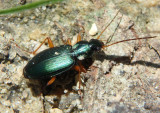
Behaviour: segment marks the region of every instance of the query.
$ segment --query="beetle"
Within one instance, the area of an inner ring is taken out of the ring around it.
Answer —
[[[71,44],[71,40],[69,38],[65,44],[55,47],[54,46],[50,38],[48,36],[41,44],[33,53],[34,55],[37,51],[47,39],[50,48],[44,50],[33,57],[27,64],[24,68],[23,71],[24,76],[29,79],[40,79],[51,78],[47,84],[48,85],[50,85],[55,81],[56,77],[67,71],[71,69],[74,69],[79,72],[79,79],[80,77],[80,72],[87,72],[81,63],[81,61],[87,58],[92,57],[93,53],[100,51],[104,48],[111,46],[115,44],[127,41],[134,40],[142,39],[155,38],[153,37],[138,38],[132,39],[124,40],[108,45],[106,45],[100,40],[99,39],[102,34],[114,19],[118,13],[117,11],[117,13],[110,23],[109,23],[96,39],[92,39],[89,41],[87,41],[81,40],[81,35],[80,37],[81,31],[78,35],[76,44],[72,46]]]

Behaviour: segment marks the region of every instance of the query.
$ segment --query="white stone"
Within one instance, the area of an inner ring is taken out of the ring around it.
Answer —
[[[89,35],[94,36],[92,35],[96,35],[98,31],[97,27],[95,23],[93,23],[91,29],[89,31]]]

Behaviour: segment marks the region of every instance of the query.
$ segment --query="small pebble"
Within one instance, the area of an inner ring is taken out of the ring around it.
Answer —
[[[64,90],[65,95],[68,91],[69,90]]]
[[[97,34],[98,30],[96,25],[97,24],[93,23],[91,28],[89,32],[89,35],[93,36]]]

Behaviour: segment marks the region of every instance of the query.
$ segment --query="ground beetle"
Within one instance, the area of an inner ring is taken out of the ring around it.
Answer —
[[[65,72],[71,69],[74,69],[79,72],[79,79],[80,77],[80,72],[86,72],[80,61],[81,61],[89,57],[92,57],[93,52],[97,52],[106,47],[119,43],[127,41],[134,40],[142,39],[155,38],[153,37],[138,38],[132,39],[124,40],[108,45],[106,45],[100,40],[99,39],[102,34],[111,23],[114,19],[116,16],[112,19],[112,20],[105,28],[97,38],[98,39],[92,39],[89,41],[81,41],[81,39],[80,32],[77,38],[77,42],[75,45],[71,46],[71,41],[68,39],[66,43],[63,45],[56,47],[55,48],[50,38],[46,38],[42,43],[33,53],[34,55],[36,52],[42,45],[46,40],[48,40],[49,46],[50,48],[43,51],[34,56],[28,63],[24,68],[23,73],[26,78],[33,79],[40,79],[51,78],[51,80],[46,84],[48,85],[52,84],[55,80],[56,76],[60,75]],[[118,11],[116,15],[117,15],[119,11]]]

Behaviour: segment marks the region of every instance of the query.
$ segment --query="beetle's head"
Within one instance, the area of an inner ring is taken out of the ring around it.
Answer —
[[[91,39],[89,42],[89,44],[90,46],[93,51],[99,51],[103,48],[104,44],[103,42],[97,39]]]

